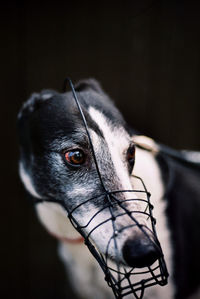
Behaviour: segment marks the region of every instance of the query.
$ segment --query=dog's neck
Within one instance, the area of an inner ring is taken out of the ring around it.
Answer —
[[[45,227],[50,234],[55,237],[60,241],[66,243],[68,243],[72,245],[81,244],[83,243],[83,239],[78,232],[74,229],[67,216],[67,212],[59,205],[60,204],[47,202],[43,202],[36,205],[36,207],[37,213],[41,222]]]

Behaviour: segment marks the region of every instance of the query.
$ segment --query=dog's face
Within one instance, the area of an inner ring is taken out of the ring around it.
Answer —
[[[86,118],[100,173],[101,179],[98,174],[87,133],[78,109],[71,92],[61,94],[51,91],[44,91],[39,94],[35,94],[24,104],[19,115],[19,126],[21,150],[20,170],[21,178],[29,192],[35,197],[42,199],[54,199],[61,203],[69,213],[73,211],[73,217],[103,254],[107,253],[113,259],[132,266],[142,267],[152,263],[157,258],[152,253],[154,249],[145,236],[136,226],[131,225],[131,218],[117,205],[113,205],[112,209],[115,220],[115,228],[110,220],[110,208],[106,206],[105,188],[108,192],[123,190],[133,190],[131,174],[133,169],[135,156],[135,149],[132,138],[128,131],[124,119],[105,93],[101,89],[96,81],[91,80],[84,82],[80,82],[76,87],[79,101]],[[128,199],[137,198],[137,195],[129,192],[119,192],[116,196],[129,211],[137,211],[136,219],[141,225],[146,225],[147,217],[141,212],[145,208],[139,203]],[[147,247],[151,253],[148,260],[143,258],[143,261],[133,261],[127,256],[142,244]],[[112,235],[117,232],[117,253]]]

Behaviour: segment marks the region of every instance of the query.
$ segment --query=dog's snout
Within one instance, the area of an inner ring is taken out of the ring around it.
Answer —
[[[129,266],[139,268],[147,267],[151,265],[161,256],[159,248],[159,246],[157,246],[155,242],[151,241],[151,239],[146,236],[136,236],[138,237],[131,238],[126,241],[123,247],[123,256],[125,261]]]

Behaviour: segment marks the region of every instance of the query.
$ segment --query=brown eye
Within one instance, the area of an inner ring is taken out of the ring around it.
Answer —
[[[76,149],[76,150],[69,151],[64,154],[64,155],[66,162],[67,162],[72,165],[77,166],[78,166],[82,165],[85,161],[85,155],[83,151],[81,150]]]
[[[131,146],[130,146],[127,152],[127,160],[131,169],[131,171],[133,167],[135,162],[135,146],[133,145]]]

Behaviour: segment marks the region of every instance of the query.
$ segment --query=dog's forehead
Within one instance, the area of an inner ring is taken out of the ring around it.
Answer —
[[[105,115],[106,118],[110,120],[113,124],[118,125],[126,126],[126,123],[122,115],[116,107],[114,103],[112,101],[106,94],[102,94],[91,90],[89,91],[76,92],[76,94],[82,109],[83,109],[87,120],[88,122],[87,115],[89,119],[91,119],[91,115],[90,115],[89,111],[91,107],[94,108],[100,112]]]
[[[73,105],[73,102],[69,104],[69,99],[58,94],[50,98],[45,101],[39,103],[39,107],[31,114],[29,119],[30,129],[30,136],[33,143],[40,147],[44,147],[49,145],[54,140],[59,137],[61,138],[65,136],[70,136],[74,132],[79,129],[79,117],[77,114],[75,105]]]
[[[39,139],[50,142],[58,138],[63,138],[67,136],[69,138],[76,135],[77,132],[84,132],[84,126],[82,118],[78,108],[74,99],[71,92],[68,92],[64,94],[55,94],[47,99],[45,94],[42,95],[44,101],[41,102],[38,109],[32,114],[31,119],[31,126],[33,134]],[[101,126],[98,122],[89,111],[93,108],[104,116],[109,122],[114,127],[119,127],[124,126],[125,123],[120,113],[112,103],[109,99],[95,92],[78,92],[77,94],[81,107],[86,118],[87,124],[89,128],[96,132],[99,136],[103,137]]]
[[[97,153],[103,158],[101,152],[105,153],[105,143],[107,151],[108,149],[110,159],[109,164],[111,166],[110,162],[112,161],[112,165],[114,166],[113,172],[114,170],[119,180],[125,189],[130,189],[129,182],[129,177],[126,164],[126,158],[125,158],[127,150],[130,145],[132,141],[131,137],[124,127],[120,126],[120,124],[114,125],[104,114],[93,107],[90,107],[89,112],[94,122],[101,128],[102,134],[104,141],[104,146],[98,138],[97,133],[91,130],[91,135],[94,147]]]
[[[127,146],[127,143],[131,143],[130,142],[131,137],[125,127],[121,125],[121,123],[116,121],[116,118],[114,122],[113,123],[113,119],[111,119],[101,111],[98,110],[94,107],[89,107],[89,114],[94,123],[100,128],[103,137],[105,141],[113,146],[117,144],[121,147]]]
[[[52,128],[71,127],[75,122],[75,125],[78,118],[77,108],[73,100],[73,97],[68,94],[67,95],[63,94],[57,94],[53,95],[45,101],[45,96],[46,95],[41,95],[44,100],[40,102],[38,109],[35,110],[32,116],[32,122],[37,121],[39,120],[38,124],[41,126],[46,126],[50,128]]]

